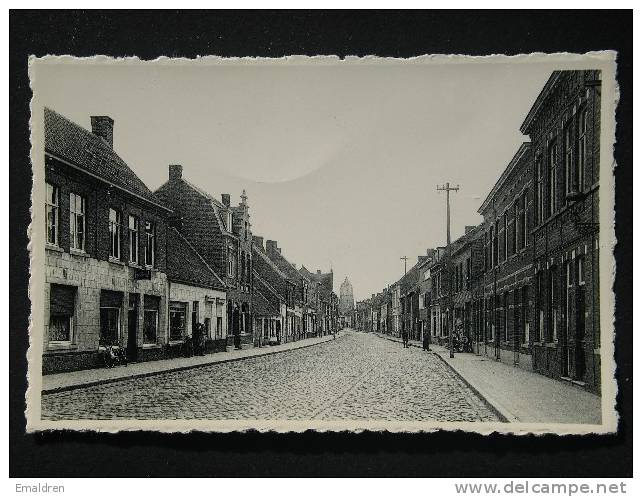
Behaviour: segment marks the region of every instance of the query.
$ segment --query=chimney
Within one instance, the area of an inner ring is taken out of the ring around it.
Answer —
[[[271,240],[267,240],[266,243],[266,248],[268,253],[280,252],[277,245],[277,241]]]
[[[170,164],[169,167],[169,180],[172,181],[177,181],[182,179],[182,165],[176,164]]]
[[[476,226],[465,226],[465,234],[469,234],[468,233],[476,228]]]
[[[91,116],[91,121],[92,133],[100,137],[113,149],[113,131],[114,121],[111,117],[107,116]]]
[[[254,244],[258,246],[263,250],[264,248],[263,244],[264,242],[264,238],[260,236],[252,236]]]
[[[321,274],[321,270],[317,269],[316,271],[317,275],[320,275]]]
[[[225,207],[230,207],[230,194],[222,194],[221,196],[223,205],[227,206]]]

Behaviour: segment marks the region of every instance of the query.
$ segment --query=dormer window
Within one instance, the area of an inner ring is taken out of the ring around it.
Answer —
[[[229,233],[233,232],[233,216],[231,211],[228,211],[227,214],[227,229]]]

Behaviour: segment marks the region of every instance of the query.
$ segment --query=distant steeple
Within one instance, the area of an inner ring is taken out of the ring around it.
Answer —
[[[346,276],[343,282],[340,287],[339,308],[340,314],[345,315],[349,315],[354,309],[354,305],[353,288],[347,276]]]

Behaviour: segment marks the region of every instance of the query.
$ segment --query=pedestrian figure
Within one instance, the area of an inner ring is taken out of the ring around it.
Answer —
[[[430,333],[428,332],[424,332],[423,341],[423,350],[426,351],[430,351],[430,344],[431,340]]]
[[[408,348],[408,341],[409,337],[408,336],[408,332],[405,330],[403,330],[402,335],[402,339],[404,348]]]

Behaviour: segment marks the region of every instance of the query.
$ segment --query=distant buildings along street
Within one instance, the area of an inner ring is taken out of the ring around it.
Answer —
[[[406,329],[411,339],[422,340],[427,333],[434,343],[447,344],[450,329],[460,333],[471,343],[473,352],[600,392],[599,261],[600,71],[553,71],[519,129],[529,140],[521,145],[479,208],[483,221],[477,226],[466,227],[463,235],[451,243],[451,256],[448,262],[445,246],[430,249],[398,280],[389,284],[379,293],[356,303],[356,327],[361,330],[400,336]]]

